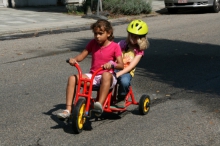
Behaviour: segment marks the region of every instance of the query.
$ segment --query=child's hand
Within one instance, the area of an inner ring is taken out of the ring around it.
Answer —
[[[70,58],[69,60],[69,64],[73,66],[74,66],[75,62],[76,63],[78,64],[78,63],[74,58]]]
[[[105,64],[101,66],[103,68],[107,70],[110,70],[112,68],[112,64],[110,63],[105,63]]]

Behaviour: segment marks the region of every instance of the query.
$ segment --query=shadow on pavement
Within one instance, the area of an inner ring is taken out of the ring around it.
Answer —
[[[139,78],[149,78],[152,80],[177,88],[186,92],[194,92],[200,94],[207,94],[218,95],[215,97],[219,97],[220,93],[219,86],[220,88],[220,48],[218,45],[194,43],[174,40],[158,39],[149,39],[151,45],[150,48],[145,51],[145,54],[141,61],[137,66],[136,75]],[[65,104],[59,104],[54,106],[54,108],[44,114],[48,115],[58,124],[50,128],[54,129],[59,128],[63,128],[65,132],[73,134],[72,128],[70,122],[64,122],[59,120],[55,115],[51,114],[55,111],[65,108]],[[96,121],[103,121],[100,123],[108,122],[119,119],[124,115],[126,115],[129,111],[121,115],[116,114],[112,113],[104,113],[99,119],[92,115],[92,118],[86,121],[85,128],[84,130],[91,130],[95,127],[92,127],[92,123]],[[84,49],[87,43],[91,39],[81,39],[73,42],[68,40],[65,46],[60,46],[60,48],[68,48],[72,51],[62,53],[71,53],[73,51],[80,52]],[[203,105],[211,110],[217,107],[213,107],[213,101],[208,102],[202,101],[198,98],[194,98],[199,105]],[[136,108],[135,110],[129,112],[136,115],[139,114]],[[116,42],[125,38],[123,37],[115,39]],[[208,100],[214,97],[207,96]],[[145,88],[150,87],[147,84]],[[188,98],[193,98],[191,97],[185,97]]]
[[[48,111],[43,113],[44,114],[50,116],[50,117],[53,121],[57,123],[58,124],[49,128],[54,129],[58,129],[63,128],[63,130],[67,133],[73,134],[72,128],[71,127],[71,123],[70,125],[69,121],[63,121],[65,120],[61,121],[61,120],[57,118],[57,116],[52,113],[55,112],[61,109],[65,109],[65,104],[57,104],[59,105],[55,105],[53,109],[52,107],[52,109]]]
[[[220,50],[218,45],[198,43],[187,42],[175,40],[157,39],[149,39],[150,43],[150,48],[145,51],[145,54],[141,61],[137,66],[136,75],[150,78],[153,80],[184,90],[192,91],[200,93],[210,93],[220,95],[220,90],[218,90],[220,86],[220,82],[215,82],[216,80],[220,80],[220,56]],[[61,46],[64,47],[71,48],[72,51],[78,51],[73,49],[78,48],[84,49],[85,45],[89,40],[80,40],[76,43],[66,42],[66,46]],[[115,41],[117,42],[122,39],[126,39],[122,37],[123,38],[116,38]],[[208,86],[201,86],[205,84]]]
[[[145,51],[145,54],[141,61],[138,65],[136,69],[136,78],[149,78],[154,81],[163,83],[175,88],[182,90],[187,93],[188,92],[193,92],[199,94],[207,94],[216,95],[215,98],[220,96],[220,91],[219,89],[220,85],[220,48],[218,45],[197,43],[187,42],[175,40],[159,39],[149,39],[151,45],[150,48]],[[63,128],[66,133],[72,133],[71,124],[64,122],[60,121],[52,113],[57,110],[65,108],[64,104],[58,104],[52,109],[44,114],[50,115],[53,120],[58,124],[50,128],[54,129],[59,128]],[[81,39],[74,42],[67,40],[65,45],[59,48],[69,48],[71,51],[61,51],[62,55],[64,53],[81,52],[85,47],[87,43],[90,39]],[[108,122],[114,120],[120,119],[122,115],[108,114],[103,114],[101,118],[97,118],[93,117],[86,123],[85,130],[89,130],[93,129],[92,123],[100,120],[104,122]],[[217,107],[213,107],[213,101],[208,102],[204,103],[200,98],[194,98],[194,99],[199,105],[203,105],[211,110]],[[116,43],[117,42],[122,39],[126,39],[124,37],[115,39]],[[150,87],[150,85],[146,84],[145,88],[156,88],[154,87]],[[136,109],[131,112],[133,114],[138,114]],[[214,97],[207,96],[207,99],[211,99]],[[187,98],[191,98],[193,97],[185,97]],[[56,54],[59,55],[58,51]],[[45,55],[42,57],[46,57]]]
[[[169,13],[166,8],[162,8],[164,9],[161,9],[154,12],[161,14],[162,15],[175,15],[190,14],[200,14],[211,13],[208,8],[199,8],[201,9],[197,8],[179,8],[177,12],[172,14],[173,13]]]
[[[155,11],[156,13],[163,14],[169,14],[166,8],[165,8]]]
[[[71,134],[75,134],[73,130],[72,129],[72,123],[71,119],[62,120],[57,118],[57,116],[52,113],[62,109],[65,109],[65,104],[57,104],[52,109],[48,111],[43,113],[44,114],[50,116],[51,119],[57,124],[49,128],[54,129],[58,129],[62,128],[64,131],[65,132]],[[92,124],[92,123],[97,121],[101,121],[101,124],[103,124],[107,122],[112,122],[112,121],[120,119],[128,113],[129,112],[124,112],[120,113],[103,113],[100,117],[96,117],[92,112],[91,117],[92,118],[86,118],[86,121],[83,128],[85,129],[83,130],[89,131],[93,129]],[[97,126],[98,125],[94,126],[97,127]]]
[[[44,12],[59,13],[66,13],[68,12],[65,6],[41,6],[37,7],[28,7],[14,8],[13,9],[25,11],[29,11],[40,12]]]
[[[157,39],[149,39],[150,44],[150,48],[145,51],[145,54],[140,63],[138,64],[136,74],[139,76],[146,76],[154,80],[164,83],[168,84],[176,88],[180,88],[186,90],[204,93],[212,93],[220,95],[220,90],[217,89],[220,85],[218,82],[213,85],[203,87],[200,85],[206,82],[214,80],[220,77],[220,46],[218,45],[198,43],[187,42],[175,40]],[[69,48],[73,51],[81,50],[85,47],[89,39],[83,39],[85,40],[80,40],[75,43],[70,42],[66,41],[66,46],[60,46],[63,47]],[[126,38],[122,37],[114,39],[116,42]]]
[[[147,76],[151,78],[160,82],[163,82],[172,86],[176,88],[181,88],[185,90],[193,90],[197,92],[208,93],[212,93],[220,95],[220,90],[217,88],[220,87],[220,83],[214,83],[216,84],[204,87],[201,86],[202,84],[216,79],[220,77],[220,57],[219,59],[220,53],[220,48],[218,45],[193,43],[180,41],[175,41],[163,39],[149,39],[151,45],[150,48],[145,51],[145,56],[138,65],[138,68],[142,68],[143,73],[140,74]],[[150,74],[151,73],[155,74],[155,76]]]
[[[136,75],[150,78],[153,80],[167,84],[176,88],[203,93],[212,93],[220,96],[220,89],[219,91],[220,83],[218,82],[214,83],[205,87],[201,86],[208,81],[211,83],[212,80],[219,79],[220,75],[220,50],[220,46],[211,44],[196,43],[180,41],[176,40],[156,39],[149,39],[150,44],[150,48],[145,51],[145,55],[137,66]],[[71,54],[71,51],[81,52],[86,46],[90,39],[82,39],[73,41],[66,40],[66,44],[58,47],[54,52],[48,52],[46,53],[39,50],[33,53],[36,53],[35,57],[29,58],[24,58],[27,60],[37,58],[45,57],[62,54]],[[114,39],[116,42],[126,38],[122,37]],[[11,62],[5,62],[8,63],[18,62],[24,60],[24,59]],[[65,48],[65,50],[62,49]]]

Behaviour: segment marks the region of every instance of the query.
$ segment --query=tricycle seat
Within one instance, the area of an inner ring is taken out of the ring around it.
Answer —
[[[99,91],[100,87],[101,86],[93,85],[92,90],[93,91]]]

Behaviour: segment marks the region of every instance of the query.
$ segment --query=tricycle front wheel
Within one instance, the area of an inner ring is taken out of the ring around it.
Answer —
[[[79,98],[79,99],[76,105],[73,110],[72,117],[72,125],[73,131],[77,134],[81,133],[83,129],[83,126],[86,120],[86,118],[84,116],[86,104],[86,102],[85,98]]]
[[[149,112],[150,108],[150,96],[148,95],[142,95],[139,101],[139,112],[143,115],[145,115]]]

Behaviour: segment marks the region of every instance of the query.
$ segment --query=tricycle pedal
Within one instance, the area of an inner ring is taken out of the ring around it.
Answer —
[[[89,114],[84,114],[83,117],[87,119],[87,118],[91,118],[91,113],[92,111],[90,109]]]

